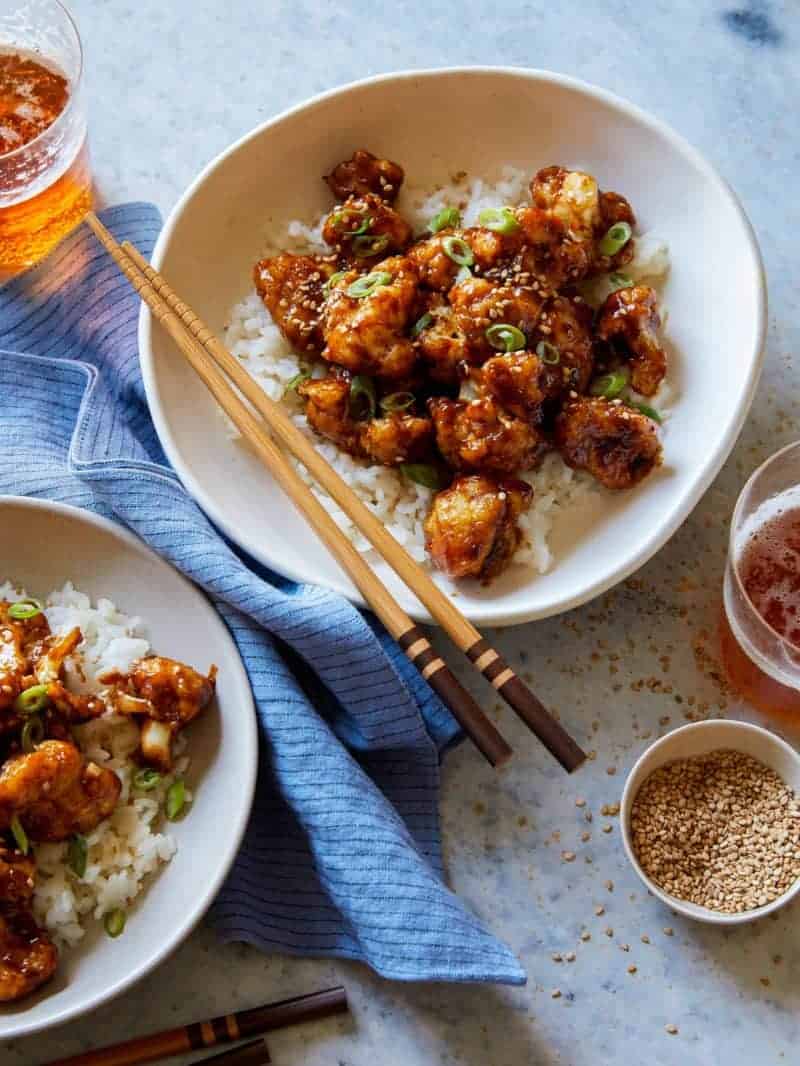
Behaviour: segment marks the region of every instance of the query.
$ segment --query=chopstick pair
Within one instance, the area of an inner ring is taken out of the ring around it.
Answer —
[[[296,426],[281,406],[269,398],[229,351],[128,241],[120,245],[94,214],[88,214],[87,223],[152,312],[287,495],[301,511],[410,660],[448,706],[465,732],[494,767],[503,764],[513,751],[475,701],[432,648],[425,634],[404,612],[276,445],[271,433],[300,461],[429,611],[473,665],[484,676],[569,773],[585,760],[585,754],[493,647],[480,634],[347,485]]]
[[[150,1035],[52,1062],[47,1066],[138,1066],[193,1051],[206,1049],[240,1040],[250,1036],[259,1036],[279,1028],[344,1013],[349,1009],[345,990],[341,985],[321,991]],[[259,1039],[202,1061],[202,1066],[207,1063],[229,1066],[260,1066],[271,1061],[265,1040]]]

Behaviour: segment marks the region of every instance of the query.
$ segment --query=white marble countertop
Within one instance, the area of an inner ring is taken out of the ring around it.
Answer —
[[[686,711],[738,712],[717,679],[715,638],[727,517],[743,479],[768,453],[795,437],[800,378],[791,365],[800,344],[797,256],[800,150],[796,108],[800,82],[800,11],[788,0],[673,0],[644,6],[621,0],[480,4],[472,0],[395,3],[387,20],[380,4],[190,0],[71,0],[86,43],[94,166],[105,200],[151,199],[165,212],[203,163],[253,125],[320,90],[382,70],[470,63],[502,63],[552,68],[605,86],[654,111],[702,149],[736,188],[759,234],[770,280],[770,328],[765,373],[745,432],[724,472],[674,539],[635,579],[594,603],[560,618],[495,635],[508,659],[535,673],[537,690],[597,756],[577,783],[559,774],[502,707],[501,726],[522,755],[505,771],[493,774],[467,745],[449,757],[444,768],[442,815],[447,866],[452,886],[522,958],[531,978],[525,988],[410,986],[383,982],[360,965],[265,956],[244,946],[223,946],[203,927],[158,970],[121,999],[59,1030],[0,1047],[3,1064],[25,1066],[175,1024],[342,982],[352,995],[353,1018],[275,1034],[270,1041],[275,1063],[339,1066],[528,1066],[600,1066],[625,1063],[771,1066],[799,1062],[800,945],[795,906],[762,923],[728,932],[682,921],[646,894],[623,858],[617,820],[600,817],[601,805],[617,800],[625,772],[651,736],[680,724]],[[590,826],[574,803],[579,788],[595,816]],[[572,950],[575,962],[554,963],[551,952]],[[579,853],[571,866],[560,862],[562,846]]]

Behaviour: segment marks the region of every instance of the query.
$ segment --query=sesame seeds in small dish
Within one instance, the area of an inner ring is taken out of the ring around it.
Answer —
[[[785,906],[800,890],[800,755],[771,731],[745,722],[714,720],[687,725],[661,738],[644,752],[629,775],[622,797],[622,838],[629,860],[650,892],[681,915],[710,923],[732,925],[752,921]]]

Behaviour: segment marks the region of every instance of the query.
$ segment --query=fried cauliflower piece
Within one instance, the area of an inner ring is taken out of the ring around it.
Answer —
[[[643,284],[619,290],[609,295],[599,313],[596,328],[598,338],[611,343],[615,351],[630,363],[632,387],[646,397],[654,395],[666,373],[667,365],[666,354],[659,341],[661,322],[657,307],[657,296],[653,289]]]
[[[644,414],[617,401],[609,401],[605,399],[580,397],[566,405],[555,421],[555,443],[566,463],[573,468],[588,470],[602,485],[614,490],[631,488],[648,475],[661,462],[661,449],[657,424]]]
[[[350,406],[351,381],[348,374],[317,379],[309,379],[301,383],[298,388],[298,394],[306,400],[306,415],[309,425],[321,436],[331,440],[348,453],[355,456],[362,456],[359,424],[351,417]]]
[[[424,361],[425,368],[433,381],[443,384],[456,384],[459,380],[462,365],[469,366],[474,359],[474,354],[454,310],[448,305],[443,305],[431,311],[433,318],[430,324],[419,333],[417,345]]]
[[[453,287],[450,292],[449,298],[454,314],[454,320],[465,339],[469,362],[473,365],[478,365],[496,353],[497,347],[490,342],[486,332],[493,326],[510,325],[522,331],[526,337],[534,335],[545,300],[541,294],[526,286],[511,284],[496,284],[484,278],[472,277]]]
[[[322,353],[323,358],[352,372],[389,379],[404,379],[411,374],[417,361],[417,352],[407,333],[416,318],[418,283],[416,272],[405,257],[393,257],[380,263],[371,274],[360,276],[350,272],[332,286],[325,308],[323,329],[326,345]],[[374,284],[364,296],[350,296],[350,286],[357,280],[363,285]]]
[[[37,925],[27,906],[2,904],[0,908],[0,1002],[12,1002],[27,996],[52,977],[58,965],[58,951],[46,932]]]
[[[410,225],[390,206],[377,195],[367,193],[362,196],[348,198],[345,203],[337,206],[326,220],[323,229],[323,238],[339,257],[358,267],[369,266],[378,260],[403,251],[411,241],[412,233]]]
[[[324,179],[338,201],[343,201],[352,196],[363,196],[368,193],[374,194],[387,203],[393,203],[397,197],[404,179],[404,171],[400,165],[389,160],[377,157],[365,149],[357,149],[349,160],[339,163]]]
[[[119,799],[121,784],[116,774],[85,759],[73,744],[57,740],[45,740],[32,753],[19,755],[7,760],[0,771],[0,831],[8,828],[14,816],[18,817],[29,837],[36,841],[64,841],[75,832],[88,833],[113,811]]]
[[[433,291],[444,293],[451,289],[462,266],[447,251],[448,245],[454,241],[466,244],[474,260],[472,267],[477,274],[504,266],[521,247],[522,239],[521,233],[504,235],[484,227],[471,227],[463,230],[448,227],[427,238],[416,242],[407,254],[416,268],[421,283]],[[460,254],[457,244],[455,254]]]
[[[384,417],[371,420],[363,425],[360,438],[361,446],[366,455],[376,462],[386,466],[390,466],[422,460],[430,453],[433,443],[433,426],[430,419],[400,412],[392,412]]]
[[[557,399],[568,385],[563,368],[559,365],[547,365],[537,354],[524,350],[491,357],[479,371],[479,385],[506,410],[518,417],[539,426],[544,420]]]
[[[517,523],[519,516],[529,507],[532,497],[532,489],[527,483],[510,479],[499,481],[484,475],[458,477],[448,489],[437,493],[425,522],[426,547],[435,565],[452,578],[475,577],[486,583],[505,569],[511,560],[521,538]]]
[[[321,314],[325,301],[325,284],[337,268],[331,260],[318,256],[300,255],[284,252],[276,256],[260,260],[254,267],[254,283],[260,297],[289,344],[298,352],[319,354],[324,344],[321,329]]]
[[[562,296],[553,296],[545,303],[537,325],[536,336],[554,347],[557,351],[558,363],[564,373],[564,382],[577,392],[584,393],[589,385],[594,367],[594,345],[592,333],[592,310],[579,298],[570,298]]]
[[[534,468],[547,446],[545,439],[533,425],[505,410],[492,397],[483,397],[469,402],[444,398],[430,399],[429,407],[435,430],[438,449],[449,465],[456,469],[507,475]]]
[[[514,274],[521,278],[533,278],[550,293],[554,292],[569,284],[575,284],[589,275],[592,266],[593,246],[589,239],[573,236],[560,219],[535,206],[529,206],[517,210],[517,217],[523,231],[525,240],[513,265]]]
[[[596,242],[593,273],[602,273],[619,270],[625,266],[633,259],[635,252],[635,241],[631,239],[617,252],[611,256],[604,255],[600,250],[599,243],[610,228],[620,222],[626,222],[633,229],[637,223],[630,202],[620,194],[610,191],[605,191],[600,193],[600,209],[601,223]]]

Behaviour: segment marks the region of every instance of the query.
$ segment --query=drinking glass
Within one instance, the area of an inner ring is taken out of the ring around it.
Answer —
[[[67,79],[69,94],[65,106],[52,123],[26,144],[0,155],[0,278],[9,276],[37,262],[68,232],[79,223],[91,207],[91,180],[88,155],[86,109],[83,81],[83,52],[77,28],[67,9],[57,0],[0,0],[0,56],[20,55],[54,71]]]
[[[781,449],[755,471],[740,494],[732,518],[728,556],[724,579],[724,613],[721,626],[721,646],[723,662],[731,683],[749,702],[767,713],[784,713],[800,720],[800,649],[770,625],[757,610],[744,586],[739,565],[744,550],[754,533],[779,512],[800,511],[800,441]]]

